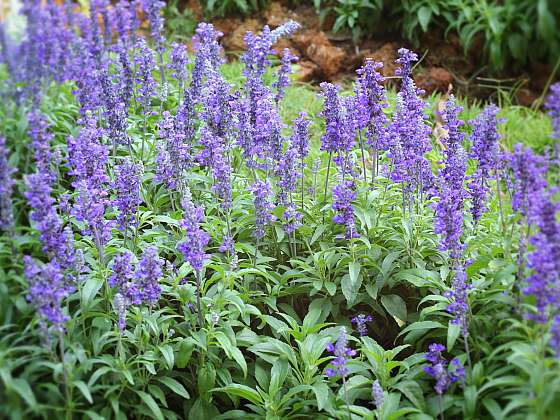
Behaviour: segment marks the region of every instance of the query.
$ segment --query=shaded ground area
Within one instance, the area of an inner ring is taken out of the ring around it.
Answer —
[[[306,4],[293,7],[288,1],[273,1],[260,13],[245,17],[231,17],[212,20],[213,24],[224,33],[223,44],[229,54],[234,54],[244,49],[243,35],[248,31],[258,32],[266,23],[273,28],[290,19],[298,21],[303,27],[292,39],[280,41],[276,47],[278,54],[287,47],[300,58],[296,77],[302,81],[328,80],[340,82],[355,75],[354,70],[360,66],[364,59],[370,57],[385,64],[383,74],[391,78],[394,74],[394,62],[398,48],[405,46],[416,50],[423,58],[418,68],[416,82],[429,93],[436,91],[446,92],[451,86],[455,92],[474,98],[485,99],[489,98],[496,99],[497,95],[504,94],[520,105],[531,106],[541,95],[553,70],[551,65],[537,65],[518,71],[509,70],[501,74],[492,76],[482,57],[482,39],[476,39],[468,56],[463,50],[456,35],[452,34],[445,36],[442,31],[434,30],[423,35],[418,41],[419,48],[415,48],[402,38],[390,21],[382,35],[360,41],[357,46],[353,43],[349,34],[332,33],[323,29],[332,26],[328,15],[322,26],[312,5]],[[188,0],[187,5],[198,19],[203,19],[203,12],[198,0]]]

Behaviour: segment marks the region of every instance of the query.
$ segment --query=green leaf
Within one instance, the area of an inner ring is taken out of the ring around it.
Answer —
[[[313,384],[313,389],[315,396],[317,400],[318,408],[319,411],[323,410],[329,402],[329,388],[327,384],[323,382]]]
[[[134,391],[140,396],[140,397],[153,414],[153,417],[158,420],[164,420],[164,417],[162,412],[160,408],[152,396],[145,392],[137,390]]]
[[[427,6],[422,6],[418,11],[417,15],[421,27],[424,32],[426,32],[428,28],[428,26],[431,20],[432,12],[431,8]]]
[[[84,285],[81,291],[81,297],[82,303],[86,309],[88,308],[93,300],[98,291],[100,290],[103,284],[103,280],[94,276],[89,276]]]
[[[37,403],[36,399],[32,390],[30,386],[27,381],[22,378],[13,378],[9,384],[9,387],[13,390],[17,392],[30,407],[35,407]]]
[[[166,386],[171,390],[177,394],[185,398],[186,399],[190,399],[190,395],[181,383],[175,379],[170,377],[159,377],[155,379],[157,380]]]
[[[397,295],[392,294],[390,295],[383,295],[381,298],[381,302],[383,306],[387,311],[395,320],[399,326],[403,326],[406,321],[407,317],[407,311],[406,304],[402,298]]]
[[[80,391],[84,396],[89,403],[93,405],[93,400],[89,389],[86,383],[82,381],[78,380],[73,382],[73,383]]]
[[[186,367],[192,355],[194,348],[195,344],[193,339],[190,337],[181,342],[176,360],[177,367],[181,369]]]
[[[407,327],[400,332],[399,335],[400,336],[409,332],[421,330],[437,329],[441,328],[445,328],[446,327],[442,324],[438,322],[432,321],[420,321],[412,324]]]
[[[326,228],[326,225],[321,225],[317,227],[309,243],[310,245],[314,243],[324,232]]]
[[[233,383],[225,387],[215,389],[212,391],[217,391],[224,392],[227,394],[234,395],[245,399],[249,401],[258,406],[262,405],[264,401],[259,393],[255,390],[245,385],[237,384]]]
[[[426,406],[422,390],[419,384],[413,381],[404,381],[393,386],[402,392],[414,405],[416,407],[423,411],[425,411]]]
[[[269,388],[269,394],[272,399],[275,396],[283,385],[286,378],[290,370],[289,364],[286,358],[280,357],[273,365],[271,371],[271,376]]]
[[[450,321],[448,326],[447,343],[447,350],[450,351],[452,350],[458,337],[459,337],[460,331],[460,325],[456,323],[451,323]]]
[[[172,371],[174,364],[174,355],[172,347],[169,345],[166,345],[158,347],[159,350],[163,356],[166,363],[168,369]]]
[[[347,300],[348,304],[351,306],[355,301],[360,289],[362,281],[360,274],[360,264],[357,262],[353,262],[349,264],[349,273],[343,276],[341,280],[341,285],[342,291]]]

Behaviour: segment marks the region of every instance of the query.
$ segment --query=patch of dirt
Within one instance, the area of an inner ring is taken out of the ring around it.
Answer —
[[[435,91],[445,92],[448,88],[453,82],[453,77],[449,71],[444,68],[440,67],[431,67],[419,75],[415,79],[417,84],[420,88],[425,90],[428,95]]]
[[[242,21],[236,20],[232,26],[233,27],[225,27],[220,30],[224,33],[224,37],[222,43],[225,48],[232,51],[241,51],[245,49],[245,44],[244,37],[246,32],[250,31],[254,33],[258,33],[262,27],[261,23],[257,19],[251,18]],[[224,29],[230,29],[227,31]]]
[[[305,30],[297,33],[292,38],[294,43],[300,51],[306,55],[309,59],[317,65],[325,76],[330,79],[334,77],[343,70],[343,66],[345,66],[346,52],[342,49],[333,45],[329,40],[323,31]]]

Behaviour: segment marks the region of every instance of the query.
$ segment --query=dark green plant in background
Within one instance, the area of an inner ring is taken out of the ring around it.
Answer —
[[[263,8],[269,3],[269,0],[203,0],[202,3],[206,16],[211,17],[223,17],[232,14],[247,15]]]
[[[332,27],[333,32],[347,31],[351,32],[353,41],[356,42],[365,35],[372,32],[380,20],[383,7],[383,0],[337,0],[333,2],[318,0],[313,0],[315,8],[319,15],[321,23],[329,13],[334,13],[336,17]]]

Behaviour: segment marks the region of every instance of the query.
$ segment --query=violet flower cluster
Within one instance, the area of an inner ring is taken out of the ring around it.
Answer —
[[[276,81],[272,85],[276,90],[275,102],[278,104],[284,96],[285,92],[285,88],[289,86],[290,83],[289,76],[292,72],[292,63],[296,62],[300,59],[291,53],[290,49],[286,48],[283,52],[281,61],[281,65],[278,71]]]
[[[13,176],[16,171],[9,163],[9,150],[7,147],[5,137],[0,135],[0,229],[6,232],[11,231],[14,223],[14,220],[12,204],[12,195],[15,182]]]
[[[73,186],[79,192],[73,207],[72,213],[78,221],[84,222],[83,235],[91,235],[99,252],[111,237],[112,222],[105,219],[105,211],[110,202],[107,190],[109,179],[106,170],[109,152],[107,146],[102,144],[103,129],[97,127],[97,119],[90,114],[82,122],[83,126],[77,138],[68,137],[68,162],[71,169],[70,174],[74,177]]]
[[[137,209],[141,202],[140,195],[140,191],[142,172],[142,165],[133,163],[127,156],[122,164],[115,166],[115,179],[113,186],[116,193],[116,197],[112,204],[119,210],[117,221],[119,228],[125,230],[129,227],[134,227],[136,224],[136,215]]]
[[[462,147],[464,135],[458,130],[463,123],[458,119],[458,115],[462,108],[455,105],[455,100],[452,95],[446,104],[446,109],[443,115],[444,127],[448,133],[443,142],[445,148],[444,152],[443,165],[438,174],[439,200],[435,206],[434,232],[442,236],[440,250],[448,250],[454,266],[459,262],[464,246],[461,241],[461,236],[463,232],[464,214],[464,203],[467,195],[464,186],[466,167],[466,155]]]
[[[557,214],[560,209],[557,203],[552,202],[552,194],[543,194],[539,197],[534,197],[535,217],[537,222],[538,230],[530,239],[533,249],[528,255],[527,264],[531,272],[527,279],[527,286],[524,291],[525,294],[535,296],[537,314],[529,314],[529,318],[540,323],[544,323],[560,313],[560,225],[557,221]],[[557,346],[556,351],[560,351]]]
[[[112,274],[108,281],[109,286],[116,289],[116,293],[114,297],[114,307],[118,317],[118,326],[122,332],[126,326],[126,313],[128,308],[132,305],[140,305],[144,303],[151,307],[155,305],[160,298],[162,289],[159,283],[162,273],[164,262],[158,255],[158,251],[156,247],[148,247],[144,251],[140,260],[135,269],[132,260],[133,254],[127,250],[119,254],[115,257],[111,268]]]
[[[418,55],[404,48],[398,50],[399,58],[395,61],[400,66],[396,73],[402,77],[401,88],[397,96],[396,110],[388,128],[389,157],[393,159],[394,168],[391,173],[391,180],[402,184],[405,197],[405,204],[409,205],[414,199],[414,193],[419,195],[423,192],[429,191],[433,185],[433,177],[430,163],[424,155],[431,150],[431,143],[430,138],[431,130],[426,121],[428,117],[424,112],[426,104],[420,97],[424,92],[417,88],[411,77],[411,71],[412,63],[418,60]]]
[[[490,105],[485,108],[485,110],[469,123],[473,126],[473,131],[470,138],[472,145],[471,152],[469,156],[476,161],[477,165],[476,171],[470,178],[468,185],[468,190],[471,202],[470,212],[472,213],[473,219],[476,223],[487,210],[486,203],[489,190],[489,183],[491,179],[495,178],[496,174],[499,169],[501,156],[499,145],[500,136],[498,132],[498,120],[497,115],[499,108],[494,105]]]
[[[356,200],[357,196],[354,181],[348,180],[341,183],[333,187],[333,201],[332,208],[336,213],[332,221],[345,227],[345,232],[344,239],[349,240],[360,236],[356,228],[354,217],[354,208],[352,202]]]
[[[382,63],[373,61],[372,59],[366,59],[364,65],[356,71],[358,78],[355,90],[356,96],[356,104],[358,116],[358,129],[366,129],[366,144],[375,150],[387,150],[388,146],[387,139],[387,127],[388,119],[384,112],[388,106],[386,94],[383,84],[386,79],[377,71],[383,67]]]
[[[553,132],[553,136],[556,140],[560,140],[560,81],[550,86],[550,93],[545,104],[549,114],[552,119]],[[558,141],[556,144],[558,148]]]
[[[534,223],[537,218],[537,210],[536,206],[541,200],[547,185],[545,175],[548,169],[546,159],[541,156],[535,154],[531,149],[520,144],[516,144],[512,153],[508,154],[507,159],[512,174],[510,178],[511,190],[512,195],[511,200],[511,205],[513,210],[520,213],[529,223]]]
[[[184,217],[180,224],[186,232],[185,240],[177,244],[177,249],[183,254],[185,261],[189,263],[195,272],[199,272],[203,269],[204,262],[209,256],[205,253],[205,249],[209,241],[210,237],[200,226],[204,219],[204,208],[200,206],[195,206],[189,189],[187,187],[182,201]]]
[[[352,349],[348,346],[348,336],[345,327],[341,327],[339,335],[335,344],[330,343],[326,346],[326,350],[334,355],[334,359],[329,364],[333,367],[326,368],[325,374],[330,378],[338,376],[345,379],[349,373],[347,365],[350,358],[356,355],[356,351]]]
[[[373,317],[371,315],[359,314],[358,314],[351,319],[351,324],[355,324],[357,332],[358,332],[360,336],[366,336],[368,332],[368,329],[367,324],[373,321]]]
[[[158,136],[160,140],[157,144],[156,169],[155,181],[163,183],[170,190],[175,190],[179,187],[185,171],[193,165],[192,148],[186,136],[194,136],[191,129],[191,118],[194,118],[194,111],[192,107],[192,101],[189,95],[187,95],[175,118],[167,111],[163,112],[162,119],[159,124]]]
[[[445,393],[453,383],[459,382],[463,382],[465,377],[465,369],[457,358],[453,358],[450,365],[448,362],[441,354],[447,349],[441,344],[434,343],[429,346],[429,352],[425,354],[426,359],[431,365],[424,367],[424,371],[429,375],[433,377],[436,381],[434,388],[437,394],[441,395]]]
[[[267,225],[276,219],[274,215],[271,213],[275,207],[271,200],[271,194],[272,192],[270,184],[266,181],[256,181],[250,188],[254,198],[255,226],[253,233],[253,235],[259,243],[264,238],[265,234],[265,229]]]

